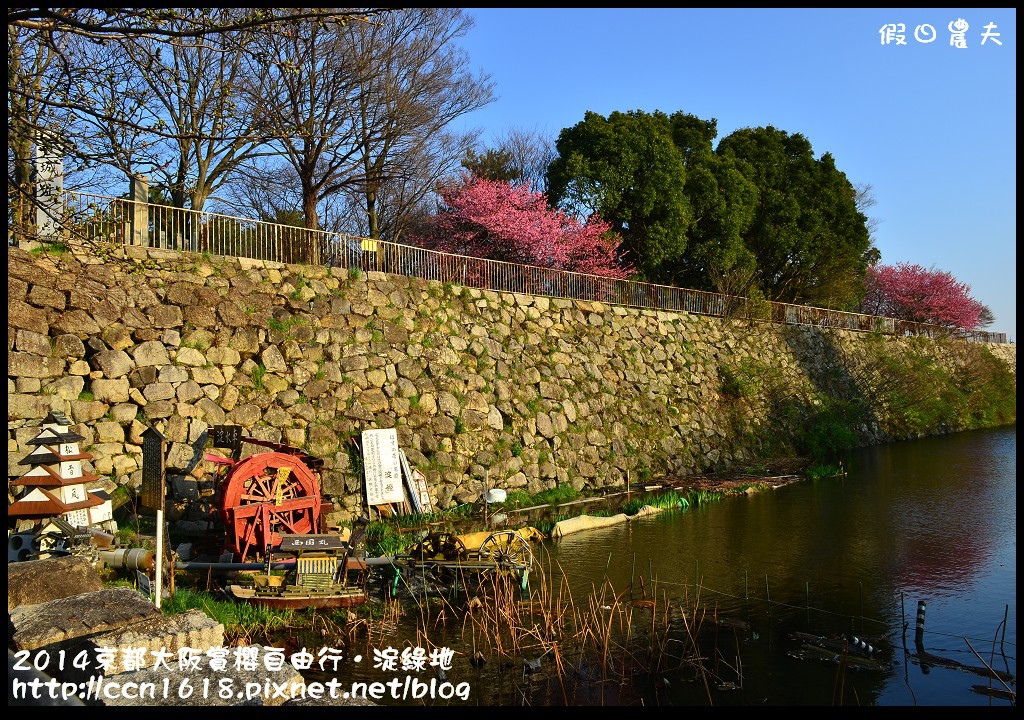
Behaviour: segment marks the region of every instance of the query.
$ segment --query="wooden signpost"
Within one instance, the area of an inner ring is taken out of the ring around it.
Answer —
[[[164,523],[164,515],[166,491],[166,478],[165,455],[166,442],[164,437],[156,428],[150,427],[142,433],[143,456],[141,498],[142,506],[156,512],[157,548],[155,588],[155,604],[158,609],[161,605],[162,579],[163,565],[165,558],[164,546],[165,542]]]
[[[155,512],[162,512],[165,508],[165,479],[166,475],[165,460],[166,441],[163,435],[155,428],[151,427],[142,432],[142,448],[143,460],[142,469],[141,502],[142,506]]]

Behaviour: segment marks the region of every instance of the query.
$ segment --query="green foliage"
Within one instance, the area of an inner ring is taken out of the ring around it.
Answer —
[[[659,110],[651,114],[641,111],[613,112],[607,118],[588,110],[583,121],[561,132],[556,144],[559,155],[549,166],[547,179],[550,203],[578,217],[588,217],[595,212],[623,238],[621,250],[646,281],[667,282],[686,247],[687,230],[692,218],[692,210],[683,191],[686,181],[683,155],[674,143],[669,118]]]
[[[718,369],[720,384],[720,391],[722,395],[728,398],[735,399],[750,397],[755,391],[755,385],[749,375],[731,367],[726,365],[720,365]]]
[[[266,636],[269,631],[284,628],[293,623],[294,611],[273,609],[249,603],[218,599],[208,593],[190,588],[180,588],[160,606],[165,616],[176,615],[191,609],[199,609],[218,622],[224,625],[226,635],[231,638],[245,639],[254,637],[261,638]]]
[[[988,347],[977,343],[963,343],[962,350],[961,371],[956,374],[957,388],[962,397],[969,428],[981,428],[1016,423],[1016,375],[1005,362],[996,357]]]
[[[83,401],[91,401],[95,399],[92,391],[84,390],[79,393],[78,400]]]
[[[268,328],[273,332],[284,334],[290,326],[285,322],[273,317],[268,319]]]
[[[723,493],[711,490],[690,490],[685,497],[688,505],[696,505],[707,504],[712,502],[716,502],[722,499]]]
[[[872,246],[866,218],[857,207],[856,190],[844,174],[836,168],[833,156],[827,153],[816,159],[808,140],[800,133],[792,134],[768,126],[741,129],[722,139],[715,153],[736,163],[735,167],[758,188],[758,198],[752,222],[742,233],[745,246],[756,258],[758,284],[771,300],[803,303],[839,309],[855,309],[862,295],[866,267],[879,256]]]
[[[515,157],[510,150],[502,148],[490,148],[480,155],[470,147],[461,163],[473,176],[489,180],[512,183],[522,179],[521,174],[515,167]]]
[[[857,438],[854,428],[864,421],[863,405],[858,401],[845,401],[838,398],[829,398],[804,423],[800,436],[797,441],[801,454],[806,455],[817,461],[825,461],[835,458],[844,452],[856,446]]]
[[[642,507],[649,506],[666,510],[670,509],[689,507],[689,499],[674,491],[659,493],[646,493],[630,499],[622,506],[621,511],[630,516],[635,515]]]
[[[70,252],[70,248],[62,242],[44,242],[31,248],[30,252],[35,255],[63,255]]]
[[[350,266],[348,269],[348,276],[350,280],[356,281],[360,280],[363,274],[361,269],[356,266]]]
[[[254,387],[257,391],[261,391],[264,387],[263,378],[266,373],[266,368],[261,364],[257,364],[252,370],[251,377]]]
[[[297,278],[297,283],[294,288],[293,291],[289,294],[289,298],[293,300],[298,300],[301,296],[301,290],[309,283],[306,279],[300,275]]]
[[[581,493],[571,485],[567,484],[562,484],[536,494],[533,498],[533,502],[539,505],[544,504],[558,505],[581,498]]]
[[[1016,376],[1010,367],[983,344],[954,339],[912,338],[895,343],[882,338],[869,338],[869,357],[856,372],[856,380],[865,391],[870,406],[885,408],[880,420],[888,433],[895,437],[912,437],[1013,423],[1016,419]]]
[[[400,532],[397,521],[391,522],[372,521],[367,525],[365,538],[368,555],[372,557],[389,557],[402,553],[406,548],[409,541],[407,536]]]
[[[834,477],[838,476],[842,474],[842,470],[840,465],[832,464],[820,464],[809,467],[806,471],[806,477],[811,480]]]
[[[501,505],[504,506],[518,508],[531,506],[534,502],[533,498],[526,490],[514,490],[507,492],[506,501]]]

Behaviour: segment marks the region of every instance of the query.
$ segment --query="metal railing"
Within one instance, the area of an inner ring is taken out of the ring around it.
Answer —
[[[65,192],[65,226],[85,241],[99,241],[191,252],[375,271],[452,283],[479,289],[606,303],[631,307],[753,319],[793,325],[805,325],[910,336],[948,337],[953,335],[977,342],[1007,343],[1006,333],[956,332],[941,326],[793,304],[763,301],[756,303],[744,298],[708,292],[457,255],[406,245],[331,232],[89,194]]]

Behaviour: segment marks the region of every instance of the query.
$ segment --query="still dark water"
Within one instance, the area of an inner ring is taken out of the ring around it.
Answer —
[[[609,586],[636,599],[656,594],[678,607],[693,607],[720,620],[713,646],[704,645],[712,674],[707,683],[696,679],[692,664],[665,663],[654,678],[619,688],[579,693],[570,702],[588,704],[758,706],[772,705],[947,706],[1009,706],[1013,702],[973,691],[971,686],[1002,687],[998,682],[964,670],[922,665],[914,659],[918,602],[925,602],[924,651],[971,667],[984,665],[971,648],[996,670],[1016,674],[1016,425],[856,450],[845,459],[846,476],[805,482],[548,541],[536,555],[549,580],[562,573],[578,605],[597,588]],[[463,655],[447,677],[473,686],[468,705],[561,704],[564,696],[523,675],[523,665],[468,667],[464,633],[449,632],[444,641]],[[883,669],[841,667],[829,657],[797,658],[802,642],[794,632],[827,637],[856,635],[875,644]],[[380,679],[365,667],[348,669],[371,680]]]

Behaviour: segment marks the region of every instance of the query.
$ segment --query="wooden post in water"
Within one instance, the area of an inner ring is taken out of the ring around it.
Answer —
[[[631,573],[630,586],[629,584],[630,592],[630,597],[632,601],[633,595],[633,586],[635,574],[635,568],[636,554],[634,551],[632,558]]]
[[[805,600],[806,616],[808,627],[810,622],[810,618],[809,591],[809,581],[805,581]]]
[[[919,601],[917,615],[915,641],[916,650],[919,655],[925,653],[924,636],[924,632],[926,609],[926,603],[923,601]]]
[[[864,617],[863,598],[863,582],[859,582],[859,607],[860,629],[861,633],[863,633],[863,621]]]
[[[1003,622],[1001,640],[1000,642],[1001,652],[1004,648],[1005,636],[1006,626],[1008,615],[1008,605],[1006,605],[1004,609],[1004,618]]]

